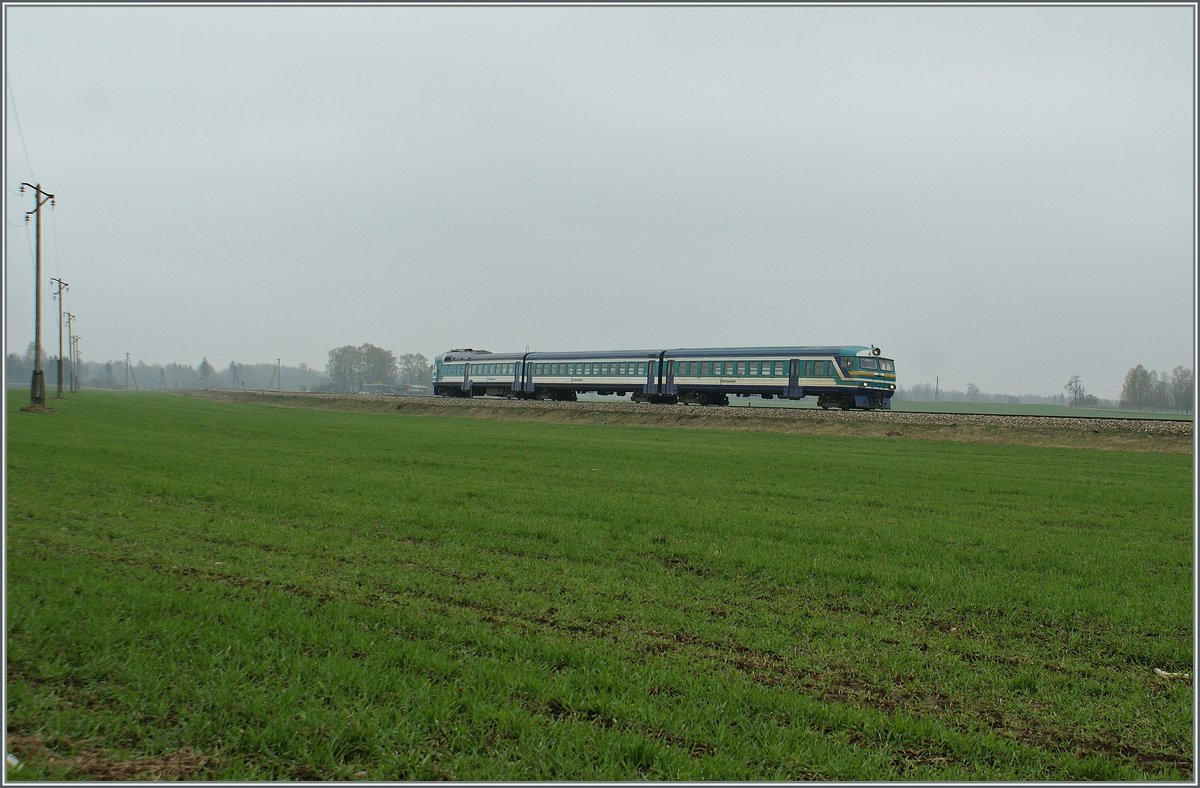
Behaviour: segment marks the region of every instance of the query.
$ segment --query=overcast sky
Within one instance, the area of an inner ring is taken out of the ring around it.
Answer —
[[[1130,7],[65,7],[5,6],[6,350],[21,353],[33,337],[32,195],[17,193],[21,181],[39,182],[58,199],[43,228],[43,345],[57,354],[57,309],[47,280],[62,277],[85,359],[173,362],[326,364],[329,348],[369,342],[401,354],[471,347],[500,351],[873,343],[895,359],[902,386],[925,382],[997,393],[1058,392],[1074,374],[1098,397],[1116,397],[1128,368],[1193,366],[1195,330],[1194,7]]]

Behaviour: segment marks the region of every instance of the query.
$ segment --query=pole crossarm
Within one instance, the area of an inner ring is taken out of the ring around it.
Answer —
[[[35,192],[37,201],[34,209],[25,212],[26,222],[30,216],[36,214],[39,208],[49,200],[54,207],[55,195],[45,191],[38,185],[30,184],[26,182],[22,182],[20,191],[24,193],[26,186]]]

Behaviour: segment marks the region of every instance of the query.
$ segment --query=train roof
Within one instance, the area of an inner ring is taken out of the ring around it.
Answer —
[[[828,356],[857,355],[863,353],[871,354],[872,347],[868,346],[764,346],[705,348],[678,348],[665,351],[665,357],[690,356],[736,357],[747,356]]]
[[[670,358],[685,356],[731,357],[756,356],[821,356],[878,355],[878,350],[872,346],[852,345],[836,346],[761,346],[739,347],[620,350],[568,351],[559,352],[533,351],[526,353],[492,353],[488,351],[467,349],[447,351],[442,357],[442,361],[470,361],[480,359],[491,361],[508,361],[526,359],[541,361],[551,359],[615,359],[644,358],[657,359],[660,355]]]

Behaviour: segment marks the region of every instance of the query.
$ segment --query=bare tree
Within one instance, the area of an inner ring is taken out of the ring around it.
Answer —
[[[1064,388],[1069,395],[1071,400],[1070,404],[1077,407],[1082,404],[1086,396],[1086,391],[1078,375],[1073,375],[1065,385]]]
[[[1194,384],[1194,374],[1192,369],[1181,366],[1177,366],[1173,371],[1170,386],[1171,403],[1173,408],[1181,412],[1192,412],[1195,393]]]

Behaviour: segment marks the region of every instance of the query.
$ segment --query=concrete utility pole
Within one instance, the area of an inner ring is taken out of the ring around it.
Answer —
[[[58,323],[59,333],[59,345],[57,363],[56,399],[62,399],[63,389],[62,330],[63,314],[62,295],[64,291],[69,289],[69,284],[58,278],[52,278],[50,282],[58,284],[58,288],[54,295],[59,305],[59,319]]]
[[[76,335],[71,337],[74,356],[74,360],[73,365],[75,369],[73,374],[74,388],[76,392],[80,390],[78,375],[79,345],[80,336]]]
[[[130,354],[126,353],[126,379],[125,388],[128,389],[128,384],[129,376],[132,375],[134,380],[135,390],[141,391],[137,382],[135,373],[132,366]]]
[[[48,199],[53,207],[55,195],[43,191],[40,185],[29,184],[23,182],[19,190],[24,193],[26,186],[34,190],[35,208],[24,215],[27,223],[31,214],[35,217],[35,281],[35,349],[34,368],[31,386],[31,405],[39,406],[44,404],[45,397],[44,386],[44,375],[41,366],[41,343],[40,324],[41,308],[40,304],[41,286],[40,273],[41,269],[40,260],[40,208]]]
[[[74,344],[74,336],[72,330],[72,322],[75,316],[67,311],[66,315],[68,328],[68,357],[70,366],[69,379],[69,386],[68,390],[72,393],[76,392],[75,381]]]

